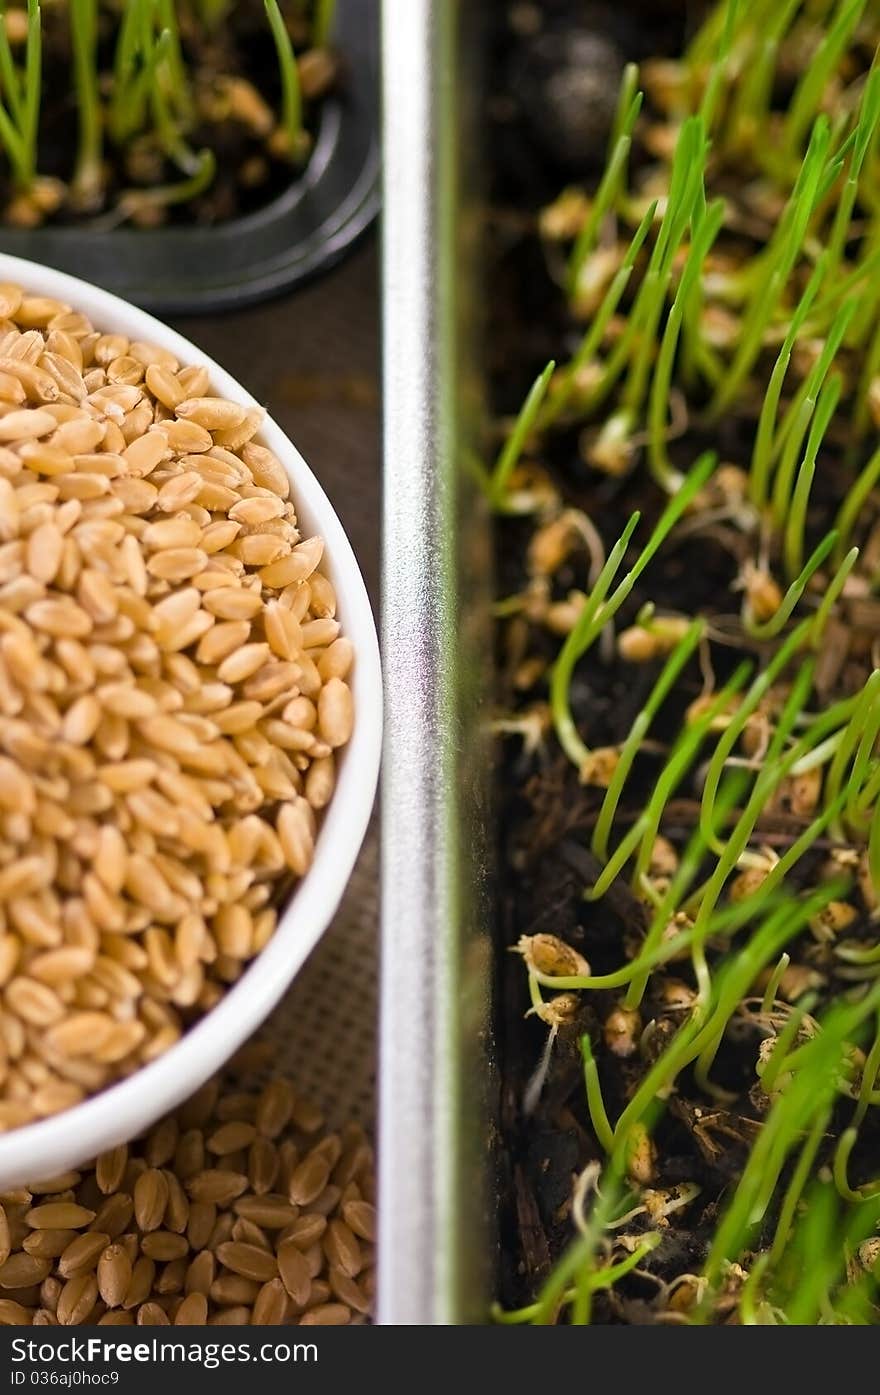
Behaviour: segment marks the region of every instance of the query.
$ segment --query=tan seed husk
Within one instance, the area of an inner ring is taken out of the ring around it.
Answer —
[[[248,1146],[254,1140],[256,1133],[255,1127],[247,1122],[239,1121],[232,1121],[220,1127],[207,1141],[208,1151],[220,1157],[226,1156]]]
[[[7,1299],[0,1299],[0,1325],[7,1326],[18,1326],[29,1325],[33,1320],[30,1314],[30,1310],[23,1305],[13,1300]]]
[[[248,1175],[252,1189],[258,1197],[272,1191],[280,1170],[280,1157],[277,1149],[269,1138],[259,1137],[253,1141],[248,1153]]]
[[[239,1325],[251,1325],[252,1309],[248,1306],[242,1305],[234,1307],[225,1307],[219,1310],[207,1320],[210,1325],[232,1326]]]
[[[133,1202],[131,1196],[124,1192],[118,1192],[108,1198],[100,1208],[92,1225],[96,1228],[106,1233],[113,1239],[123,1234],[132,1219],[133,1213]]]
[[[176,404],[175,411],[178,418],[188,421],[211,431],[239,426],[246,418],[247,410],[235,403],[212,397],[192,397]]]
[[[288,1082],[278,1079],[269,1082],[264,1088],[260,1096],[255,1117],[255,1124],[260,1133],[271,1140],[277,1138],[291,1118],[295,1102],[293,1092]]]

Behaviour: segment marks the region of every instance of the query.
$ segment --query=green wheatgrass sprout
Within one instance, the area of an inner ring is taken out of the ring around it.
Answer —
[[[740,1178],[712,1244],[705,1271],[711,1286],[720,1282],[725,1264],[744,1252],[771,1204],[789,1154],[800,1143],[814,1155],[818,1147],[813,1131],[821,1132],[828,1123],[830,1109],[840,1093],[842,1076],[854,1044],[864,1036],[864,1023],[876,1014],[880,998],[880,984],[876,984],[857,1004],[836,1006],[822,1020],[817,1031],[802,1045],[789,1052],[779,1068],[789,1081],[784,1089],[777,1095]],[[880,1207],[868,1192],[851,1193],[844,1169],[855,1140],[856,1129],[846,1130],[835,1154],[835,1184],[844,1200],[854,1202],[858,1212],[865,1201],[871,1203],[861,1217],[862,1225],[869,1218],[869,1231],[880,1217]],[[779,1214],[776,1236],[770,1250],[771,1265],[783,1261],[797,1199],[789,1195]],[[790,1184],[802,1191],[807,1176],[794,1173]],[[843,1264],[846,1252],[831,1245],[838,1267]],[[825,1256],[826,1246],[821,1246],[815,1257]],[[795,1313],[789,1310],[790,1321],[795,1321]]]
[[[777,532],[782,530],[790,503],[796,466],[804,439],[813,417],[821,390],[854,313],[855,301],[847,301],[842,307],[830,330],[814,367],[795,395],[780,425],[771,454],[778,456],[778,464],[772,490],[772,519]],[[830,414],[824,428],[830,420]]]
[[[621,538],[612,550],[584,609],[562,648],[554,666],[551,681],[551,708],[556,731],[563,748],[580,771],[588,765],[591,753],[578,734],[570,707],[569,688],[575,668],[630,594],[635,584],[691,501],[705,484],[716,464],[715,456],[707,453],[695,466],[667,506],[636,561],[606,601],[606,595],[622,563],[630,540],[640,519],[638,514],[633,515]]]
[[[332,42],[336,16],[336,0],[315,0],[311,32],[311,41],[313,48],[327,48]],[[195,7],[202,23],[209,31],[218,30],[231,14],[234,7],[234,0],[195,0]]]
[[[783,127],[782,156],[794,163],[799,157],[803,137],[821,103],[824,91],[842,56],[867,5],[867,0],[841,0],[820,45],[803,74],[793,97]]]
[[[210,149],[195,151],[187,141],[187,131],[192,121],[193,107],[190,84],[181,48],[177,18],[172,0],[130,0],[117,39],[114,88],[107,124],[117,144],[123,144],[141,131],[151,128],[160,151],[184,176],[180,181],[148,188],[124,191],[119,198],[119,212],[124,216],[149,208],[165,208],[190,201],[208,190],[216,174],[216,158]]]
[[[331,44],[334,31],[336,15],[336,0],[316,0],[312,29],[312,45],[316,48],[326,48]]]
[[[142,127],[146,110],[146,83],[139,78],[152,31],[152,7],[148,0],[130,0],[124,7],[115,46],[112,96],[107,117],[108,128],[115,145],[123,145],[127,139]]]
[[[27,193],[31,188],[37,175],[37,145],[42,83],[42,21],[39,0],[28,0],[27,11],[28,24],[23,68],[18,65],[13,55],[4,23],[0,22],[0,141],[9,163],[17,190]]]
[[[539,414],[555,369],[555,362],[550,362],[534,382],[522,406],[511,431],[500,451],[491,472],[482,472],[480,479],[487,496],[493,508],[500,512],[515,511],[515,504],[511,499],[510,483],[527,441],[539,418]]]
[[[744,314],[737,349],[713,400],[712,416],[717,420],[735,401],[760,353],[764,336],[780,304],[793,268],[802,248],[812,216],[826,190],[825,182],[831,137],[830,123],[823,114],[815,120],[809,146],[787,206],[765,251],[757,263],[751,302]]]
[[[278,0],[263,0],[276,48],[281,78],[283,103],[281,127],[285,135],[287,151],[290,159],[295,162],[300,161],[308,151],[308,139],[303,128],[302,101],[298,69],[292,42],[278,4]]]
[[[651,371],[652,353],[662,318],[676,258],[689,225],[704,204],[705,164],[709,149],[702,117],[694,116],[685,120],[679,135],[671,171],[669,193],[654,248],[620,343],[609,361],[602,392],[607,392],[623,371],[627,369],[621,397],[621,410],[630,428],[634,429],[637,414],[641,409]]]
[[[626,1293],[641,1265],[658,1285],[653,1231],[624,1257],[617,1228],[646,1184],[627,1176],[629,1147],[656,1131],[659,1103],[687,1082],[687,1094],[728,1103],[719,1061],[748,1013],[765,1037],[754,1084],[765,1101],[745,1163],[727,1188],[689,1319],[713,1322],[728,1291],[739,1322],[878,1322],[878,1265],[853,1259],[880,1226],[880,1186],[862,1142],[880,1101],[880,678],[871,622],[849,619],[852,599],[877,603],[880,455],[871,438],[880,417],[880,64],[868,65],[878,23],[864,0],[753,0],[719,5],[697,34],[659,104],[676,136],[661,193],[655,165],[648,201],[636,191],[643,124],[654,119],[655,79],[648,64],[625,71],[604,170],[569,249],[563,289],[577,320],[597,249],[616,237],[616,251],[570,360],[541,372],[483,484],[498,514],[515,511],[513,481],[524,448],[538,461],[553,433],[620,440],[640,510],[654,491],[659,517],[641,553],[633,547],[640,516],[635,512],[595,575],[546,675],[555,738],[583,781],[593,779],[593,751],[572,710],[571,686],[578,664],[592,664],[636,586],[640,617],[662,605],[663,562],[673,528],[695,537],[719,522],[780,586],[772,607],[754,611],[748,599],[733,628],[705,614],[697,573],[677,645],[664,651],[590,813],[588,840],[600,869],[583,896],[595,904],[623,878],[645,909],[645,925],[618,969],[565,976],[528,972],[531,1006],[545,1010],[544,992],[593,995],[621,990],[624,1009],[637,1013],[662,968],[687,957],[692,994],[675,1033],[630,1076],[616,1118],[606,1103],[607,1054],[597,1034],[583,1037],[584,1101],[602,1171],[591,1175],[591,1211],[533,1303],[495,1317],[502,1322],[589,1322],[597,1293],[618,1286]],[[851,630],[861,641],[844,679],[824,672],[833,633]],[[767,815],[796,788],[808,792],[772,848],[764,843]],[[711,455],[722,430],[742,482],[736,495]],[[698,656],[703,695],[669,732]],[[670,875],[659,880],[652,861],[659,841],[668,834],[679,848]],[[789,998],[789,974],[815,958],[825,972]],[[753,208],[743,237],[737,184],[745,158]],[[727,662],[716,683],[711,658],[719,641],[751,656]],[[814,950],[824,913],[844,916],[825,950]],[[697,790],[689,823],[681,790]],[[857,883],[832,875],[829,866],[858,872]],[[636,560],[619,581],[630,548]]]
[[[659,1101],[689,1063],[712,1051],[749,983],[764,964],[843,888],[832,883],[803,901],[786,899],[768,913],[743,952],[731,956],[717,973],[710,1011],[704,1019],[689,1018],[647,1073],[615,1125],[611,1124],[603,1098],[595,1056],[588,1035],[582,1038],[585,1092],[595,1134],[608,1159],[594,1190],[596,1201],[586,1226],[556,1268],[535,1303],[515,1312],[495,1311],[496,1320],[506,1323],[557,1321],[560,1309],[571,1307],[569,1322],[588,1321],[590,1305],[574,1310],[578,1295],[604,1287],[613,1265],[596,1263],[615,1228],[614,1212],[623,1211],[634,1184],[625,1182],[628,1138],[647,1122],[655,1126]],[[805,1046],[791,1051],[794,1033],[780,1034],[783,1050],[777,1073],[785,1072],[793,1082],[776,1098],[714,1240],[704,1271],[709,1293],[722,1280],[725,1264],[741,1256],[778,1195],[775,1229],[755,1274],[775,1303],[783,1297],[773,1287],[784,1274],[792,1229],[799,1229],[798,1208],[855,1040],[860,1036],[863,1022],[880,1004],[880,984],[864,1003],[834,1012]],[[864,1238],[880,1215],[880,1206],[862,1207],[874,1194],[850,1189],[843,1199],[853,1201],[863,1214],[848,1217],[847,1239]],[[828,1243],[829,1283],[842,1278],[846,1245]],[[798,1164],[788,1178],[783,1174],[787,1157],[803,1141]],[[638,1252],[643,1259],[657,1243],[655,1235],[644,1235]],[[851,1129],[843,1136],[847,1159],[854,1141]],[[631,1270],[615,1271],[614,1282]],[[796,1027],[804,1016],[791,1014]]]
[[[604,295],[601,303],[570,362],[562,367],[556,381],[551,381],[549,399],[543,404],[534,423],[542,429],[548,428],[564,413],[577,387],[578,373],[592,363],[601,344],[608,326],[620,303],[632,275],[636,260],[654,221],[657,205],[656,199],[648,207],[630,243],[622,263]]]
[[[715,389],[712,413],[717,418],[739,398],[778,312],[815,219],[842,172],[846,172],[823,265],[795,308],[790,337],[783,347],[781,373],[772,385],[756,443],[752,493],[758,503],[764,495],[773,407],[794,344],[821,284],[826,284],[821,310],[834,306],[837,294],[830,287],[838,272],[856,204],[865,183],[862,177],[880,115],[880,81],[876,72],[870,75],[858,107],[855,128],[836,146],[828,119],[818,118],[784,214],[765,251],[738,278],[744,301],[739,342],[731,364],[722,369],[712,348],[700,343],[696,331],[702,299],[703,265],[724,224],[725,209],[720,200],[708,211],[700,183],[708,145],[701,136],[716,105],[723,63],[713,67],[714,88],[706,94],[699,118],[685,120],[670,174],[670,184],[661,234],[620,338],[583,405],[595,410],[625,373],[619,429],[630,436],[635,430],[649,369],[651,344],[657,335],[670,282],[670,271],[685,232],[690,226],[691,245],[660,343],[657,365],[652,377],[648,427],[652,468],[666,488],[674,489],[678,476],[665,455],[668,400],[681,328],[686,328],[683,351],[689,380],[699,368],[710,373]],[[622,90],[627,102],[617,143],[586,221],[574,245],[569,266],[569,284],[571,291],[600,226],[619,194],[622,143],[631,142],[641,94],[632,94],[633,78],[629,69]],[[589,328],[575,363],[581,369],[595,357],[609,320],[629,277],[610,286],[607,300]],[[572,369],[564,377],[565,392],[544,412],[545,424],[559,415],[571,396]],[[800,428],[806,433],[814,400],[808,390],[798,403]],[[776,512],[778,517],[784,485],[798,462],[788,458],[777,489]],[[800,438],[796,423],[791,423],[783,438],[795,454]],[[734,30],[727,24],[720,54],[728,54]],[[827,373],[840,339],[830,345],[823,371]]]
[[[779,1039],[781,1050],[775,1078],[785,1074],[788,1086],[777,1094],[716,1232],[704,1269],[704,1298],[692,1320],[705,1321],[730,1263],[750,1257],[752,1281],[742,1291],[743,1321],[752,1321],[759,1292],[781,1322],[816,1322],[824,1295],[826,1320],[849,1320],[854,1311],[867,1320],[877,1285],[867,1275],[851,1294],[846,1259],[880,1221],[880,1183],[854,1189],[845,1172],[857,1135],[857,1124],[845,1131],[834,1155],[834,1187],[848,1208],[827,1214],[824,1200],[815,1219],[812,1189],[805,1209],[801,1206],[835,1101],[843,1088],[854,1045],[864,1034],[864,1022],[880,1008],[880,984],[861,1003],[832,1009],[802,1046],[791,1049],[805,1012],[794,1011]],[[842,888],[829,885],[804,902],[786,900],[769,913],[743,954],[731,957],[717,975],[711,1012],[706,1020],[687,1019],[643,1080],[614,1127],[609,1120],[589,1036],[582,1039],[585,1091],[595,1133],[608,1158],[594,1189],[596,1201],[586,1226],[559,1263],[535,1303],[516,1312],[495,1311],[496,1320],[508,1323],[556,1321],[564,1308],[570,1322],[589,1321],[589,1304],[575,1312],[576,1295],[602,1288],[613,1265],[597,1263],[617,1224],[613,1215],[625,1208],[634,1184],[625,1182],[628,1137],[646,1120],[656,1123],[659,1099],[691,1061],[714,1046],[757,968]],[[774,1218],[765,1247],[753,1252],[767,1216]],[[649,1233],[636,1252],[644,1259],[658,1241]],[[809,1257],[811,1277],[804,1293],[804,1269],[790,1260]],[[880,1056],[874,1039],[874,1074]],[[841,1318],[834,1317],[834,1304],[843,1305]],[[785,1167],[792,1154],[797,1159],[793,1169]],[[617,1270],[612,1283],[631,1270]]]
[[[611,1287],[638,1266],[659,1244],[661,1237],[657,1231],[641,1236],[632,1251],[615,1260],[613,1243],[608,1239],[617,1223],[616,1212],[625,1210],[630,1196],[623,1175],[622,1158],[619,1152],[604,1170],[594,1167],[587,1169],[580,1180],[584,1203],[592,1201],[590,1212],[580,1216],[578,1226],[579,1234],[544,1285],[535,1303],[516,1311],[505,1311],[498,1304],[493,1307],[493,1320],[504,1325],[549,1325],[555,1323],[563,1311],[574,1326],[589,1324],[595,1294]]]
[[[192,101],[189,90],[189,82],[181,50],[174,5],[166,0],[131,0],[125,10],[116,43],[113,90],[108,117],[109,130],[115,143],[121,146],[151,125],[161,149],[181,167],[191,163],[185,155],[182,159],[183,132],[192,115]]]
[[[192,121],[194,114],[194,105],[190,89],[190,81],[182,49],[176,0],[156,0],[156,14],[162,34],[167,36],[164,58],[165,73],[160,74],[159,85],[171,107],[182,121]]]
[[[643,811],[616,848],[608,857],[602,872],[594,885],[586,893],[591,900],[601,899],[635,854],[632,883],[637,889],[641,886],[667,804],[694,765],[702,745],[709,737],[716,719],[722,716],[748,675],[748,665],[742,664],[696,720],[687,725],[673,745],[663,768],[656,780],[652,794]],[[608,791],[606,821],[611,816],[622,791],[611,784]]]
[[[608,861],[608,841],[616,811],[628,776],[660,708],[699,645],[705,639],[706,625],[702,618],[692,622],[670,655],[654,684],[648,699],[638,714],[621,749],[593,832],[592,851],[601,861]]]
[[[648,419],[650,467],[657,482],[669,493],[675,493],[681,482],[680,473],[671,466],[667,450],[667,427],[669,395],[677,346],[687,304],[691,299],[703,270],[704,263],[721,229],[725,212],[724,201],[719,199],[710,206],[691,218],[692,236],[686,262],[661,340],[652,380]]]
[[[191,153],[191,172],[185,178],[170,184],[155,186],[149,189],[126,190],[119,198],[119,211],[122,216],[129,216],[148,207],[168,207],[178,204],[184,204],[206,192],[213,182],[216,172],[216,158],[212,150],[206,149],[197,154]]]
[[[594,249],[603,220],[618,200],[625,175],[632,135],[643,101],[643,93],[636,91],[630,98],[628,90],[635,79],[635,69],[629,67],[624,78],[623,92],[628,103],[622,114],[619,133],[615,131],[612,149],[602,178],[592,203],[590,214],[576,240],[570,256],[567,280],[570,295],[576,293],[580,272],[588,256]]]
[[[195,0],[195,6],[201,21],[209,31],[218,29],[226,20],[233,10],[234,0]]]
[[[70,0],[70,28],[74,67],[74,82],[78,109],[79,135],[77,161],[72,184],[72,195],[77,205],[89,209],[99,205],[102,197],[102,165],[103,131],[97,67],[98,0]]]

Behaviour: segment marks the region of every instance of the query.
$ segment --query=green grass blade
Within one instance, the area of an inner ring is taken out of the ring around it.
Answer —
[[[822,255],[817,263],[792,317],[763,398],[751,461],[749,476],[749,495],[756,508],[763,509],[767,499],[772,450],[779,404],[793,349],[824,279],[828,263],[827,256]]]
[[[816,111],[820,109],[822,95],[829,79],[837,66],[864,11],[867,0],[841,0],[834,19],[799,83],[789,109],[783,130],[782,147],[790,158],[794,158],[803,136]]]
[[[312,29],[312,45],[316,48],[325,48],[329,46],[332,40],[335,28],[336,8],[336,0],[316,0]]]
[[[786,571],[790,579],[794,579],[803,567],[803,553],[807,511],[818,451],[838,404],[842,389],[843,380],[841,374],[834,374],[822,387],[810,431],[805,454],[797,476],[785,523],[783,549]]]
[[[509,437],[500,452],[490,476],[490,499],[496,508],[503,506],[511,476],[519,460],[526,442],[536,423],[555,369],[555,363],[551,360],[534,382],[521,408]]]
[[[623,746],[594,829],[592,847],[594,854],[602,860],[606,860],[608,840],[617,806],[630,770],[654,718],[705,634],[706,627],[703,619],[696,619],[689,627],[664,665],[644,706],[639,713]]]
[[[648,417],[649,457],[651,472],[658,484],[670,493],[681,483],[681,476],[672,466],[666,447],[666,435],[673,367],[685,306],[697,283],[710,250],[722,226],[725,214],[725,204],[722,199],[711,205],[694,235],[679,285],[663,334],[651,386]]]
[[[827,158],[831,135],[828,117],[820,116],[814,124],[809,147],[788,204],[766,253],[765,265],[744,318],[740,339],[728,372],[715,395],[711,407],[712,416],[716,420],[736,399],[762,348],[764,334],[775,313],[792,269],[801,250],[808,226],[816,205]]]
[[[607,164],[594,197],[589,215],[575,242],[570,256],[566,280],[568,295],[574,296],[582,267],[594,248],[595,242],[605,216],[611,211],[618,196],[625,173],[631,145],[632,135],[643,101],[643,93],[637,92],[631,101],[624,120],[622,129],[610,159]]]
[[[552,424],[563,413],[571,398],[579,372],[592,361],[601,344],[609,323],[616,310],[629,282],[635,262],[654,220],[657,204],[655,200],[648,207],[631,241],[623,262],[613,278],[591,323],[571,361],[561,373],[559,385],[554,387],[540,415],[538,424],[542,429]]]
[[[70,0],[70,22],[79,127],[77,158],[73,186],[76,197],[85,206],[92,206],[99,200],[101,187],[102,125],[97,62],[98,12],[97,0]]]

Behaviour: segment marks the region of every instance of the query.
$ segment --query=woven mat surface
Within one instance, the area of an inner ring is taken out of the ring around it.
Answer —
[[[378,838],[374,823],[337,918],[311,956],[267,1026],[267,1034],[276,1049],[274,1065],[294,1078],[302,1092],[320,1106],[332,1128],[353,1120],[373,1131],[375,1104],[375,1037],[377,1016]]]
[[[177,321],[179,329],[226,368],[263,403],[295,443],[321,481],[348,532],[375,604],[379,571],[379,444],[377,255],[372,237],[325,277],[282,300],[234,314]],[[368,1127],[373,1126],[377,1005],[378,885],[378,842],[374,823],[339,913],[266,1028],[277,1048],[277,1067],[290,1073],[335,1126],[353,1118]]]

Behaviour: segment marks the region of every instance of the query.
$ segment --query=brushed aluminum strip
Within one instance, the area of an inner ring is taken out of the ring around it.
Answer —
[[[489,647],[485,631],[489,526],[463,470],[479,380],[470,370],[473,250],[466,245],[479,221],[470,214],[463,177],[474,145],[467,135],[468,63],[479,47],[464,34],[478,8],[460,0],[385,0],[383,19],[384,115],[384,505],[383,624],[387,705],[383,787],[382,954],[380,1054],[380,1238],[378,1320],[382,1323],[461,1323],[486,1319],[492,1249],[489,1024],[490,955],[485,908],[484,800],[486,761],[479,720]]]

